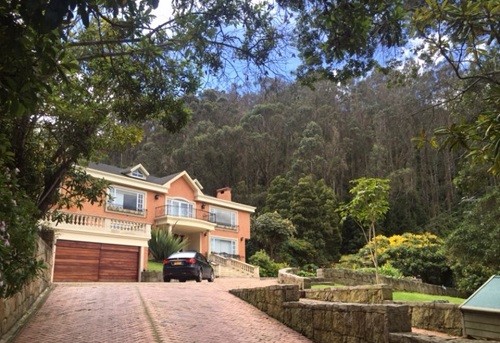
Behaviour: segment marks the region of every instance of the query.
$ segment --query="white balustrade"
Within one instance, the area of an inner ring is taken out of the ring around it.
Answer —
[[[215,254],[211,254],[210,256],[210,260],[218,264],[235,268],[235,269],[242,270],[254,275],[254,276],[259,277],[259,268],[236,259],[232,258],[228,258]]]
[[[151,225],[147,223],[116,219],[107,218],[99,216],[76,213],[65,213],[59,223],[53,221],[51,217],[47,215],[45,222],[47,225],[52,226],[58,229],[66,229],[87,231],[110,232],[119,234],[149,236],[151,232]]]

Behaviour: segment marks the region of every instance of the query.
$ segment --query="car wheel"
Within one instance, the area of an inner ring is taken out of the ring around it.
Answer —
[[[187,281],[184,279],[179,279],[179,282],[185,283]]]
[[[202,269],[199,269],[198,274],[196,280],[196,282],[201,282],[203,279],[203,274]]]
[[[170,278],[166,277],[164,277],[164,282],[169,282],[172,280]]]
[[[210,272],[210,278],[209,276],[208,282],[214,282],[215,278],[215,276],[213,270]]]

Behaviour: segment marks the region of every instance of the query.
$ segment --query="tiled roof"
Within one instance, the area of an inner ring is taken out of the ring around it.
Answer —
[[[162,177],[158,177],[149,175],[144,179],[137,178],[132,176],[128,175],[131,171],[131,167],[125,168],[121,168],[114,166],[102,163],[98,163],[90,162],[88,168],[93,169],[112,174],[129,177],[135,180],[140,180],[156,184],[163,185],[172,179],[176,177],[179,173],[177,173]]]

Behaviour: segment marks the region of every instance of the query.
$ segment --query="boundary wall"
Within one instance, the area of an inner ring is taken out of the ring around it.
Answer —
[[[40,296],[51,287],[51,278],[53,262],[53,253],[52,244],[48,244],[40,237],[38,237],[37,258],[45,261],[46,268],[42,271],[41,275],[35,279],[12,297],[4,299],[0,299],[0,338],[12,335],[12,331],[16,331],[16,325],[24,315],[28,313]],[[49,238],[53,240],[53,234],[49,234]]]

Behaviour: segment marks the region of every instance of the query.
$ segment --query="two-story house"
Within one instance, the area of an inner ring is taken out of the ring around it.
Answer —
[[[85,169],[90,175],[107,180],[110,185],[108,190],[109,198],[104,206],[85,204],[82,210],[74,209],[67,211],[66,219],[57,225],[53,222],[47,220],[46,225],[52,226],[56,232],[55,259],[53,274],[53,281],[140,281],[140,272],[147,269],[148,253],[148,242],[151,236],[151,227],[157,227],[169,231],[189,241],[188,250],[196,250],[208,257],[214,254],[232,257],[245,262],[245,240],[250,238],[250,215],[255,211],[254,207],[231,201],[231,188],[218,189],[216,197],[205,195],[199,182],[191,178],[185,171],[163,177],[152,176],[141,164],[125,169],[118,168],[110,165],[92,163]]]

